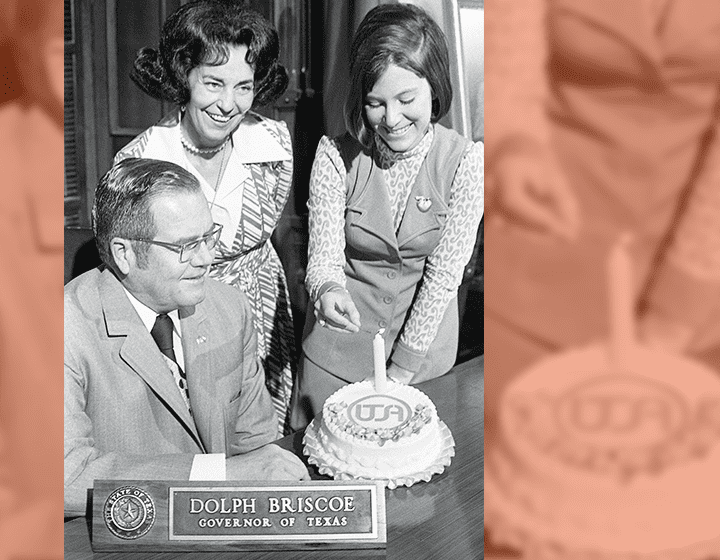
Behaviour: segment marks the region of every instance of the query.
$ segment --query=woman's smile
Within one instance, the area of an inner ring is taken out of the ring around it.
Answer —
[[[205,112],[213,121],[218,123],[221,124],[226,124],[231,121],[233,117],[232,115],[228,116],[221,115],[216,113],[208,112],[210,111],[205,111]]]
[[[403,127],[392,129],[385,129],[386,134],[390,136],[398,137],[402,136],[409,131],[413,123],[409,123]]]

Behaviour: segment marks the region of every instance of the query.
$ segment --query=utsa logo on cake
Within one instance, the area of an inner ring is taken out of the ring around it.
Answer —
[[[149,494],[135,486],[124,486],[111,493],[106,500],[103,513],[106,526],[116,536],[123,539],[136,539],[146,534],[152,526],[155,520],[156,512],[154,503]]]
[[[350,418],[360,425],[376,428],[394,428],[404,423],[412,416],[413,412],[410,406],[403,400],[393,397],[385,395],[369,395],[353,402],[348,409],[348,414]]]
[[[327,474],[338,480],[380,480],[389,488],[411,485],[419,481],[429,481],[434,474],[442,473],[454,454],[454,441],[448,428],[438,417],[435,406],[427,396],[417,388],[388,379],[383,392],[378,391],[374,378],[347,384],[325,400],[321,417],[313,420],[303,439],[304,450],[311,463],[318,465],[321,474]]]

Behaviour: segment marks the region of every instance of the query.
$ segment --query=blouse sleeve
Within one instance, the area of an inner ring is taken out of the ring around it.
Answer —
[[[346,199],[345,188],[346,173],[344,164],[337,145],[329,137],[323,136],[318,146],[310,177],[308,206],[309,212],[309,229],[308,262],[306,278],[306,287],[312,300],[317,300],[320,289],[326,282],[333,281],[345,287],[346,281],[344,272],[345,254],[344,216]]]
[[[440,323],[449,304],[456,295],[463,276],[464,268],[472,254],[483,214],[484,194],[484,145],[480,142],[471,145],[457,169],[451,189],[448,220],[437,246],[427,259],[421,285],[400,336],[399,343],[391,358],[394,363],[411,371],[417,371],[437,333]]]
[[[139,158],[143,156],[144,147],[147,143],[150,136],[152,128],[146,130],[128,143],[128,144],[116,153],[113,160],[113,165],[116,165],[123,160],[131,158]]]
[[[165,156],[166,148],[165,144],[160,137],[160,131],[165,130],[165,126],[172,126],[174,116],[170,115],[158,123],[146,129],[118,151],[114,157],[113,161],[113,165],[117,164],[121,161],[131,158],[152,158],[170,161],[174,161]],[[182,150],[180,146],[177,147]]]

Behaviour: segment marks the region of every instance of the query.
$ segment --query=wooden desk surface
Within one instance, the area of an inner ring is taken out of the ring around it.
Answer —
[[[450,428],[456,442],[456,456],[443,474],[437,475],[428,483],[420,482],[409,488],[402,487],[386,491],[388,534],[387,551],[335,551],[329,550],[239,553],[217,552],[189,553],[168,552],[160,553],[113,553],[93,554],[90,547],[89,532],[89,520],[78,518],[65,522],[65,560],[127,560],[136,558],[151,560],[164,560],[200,558],[204,560],[227,560],[241,557],[246,560],[332,560],[382,558],[393,560],[480,560],[483,556],[483,395],[484,364],[482,356],[457,366],[447,375],[418,385],[435,403],[439,416]],[[284,437],[278,443],[302,456],[302,432]],[[310,470],[314,479],[326,479],[311,466]]]

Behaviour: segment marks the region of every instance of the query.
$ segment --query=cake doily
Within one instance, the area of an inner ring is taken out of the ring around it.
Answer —
[[[577,543],[569,543],[550,536],[547,525],[543,530],[537,531],[527,524],[522,522],[508,499],[496,483],[491,473],[486,470],[484,478],[485,526],[489,533],[494,546],[508,547],[522,553],[520,560],[576,560],[581,559],[604,560],[713,560],[720,557],[720,535],[716,538],[701,542],[689,543],[683,548],[650,552],[626,551],[594,548],[590,550]],[[608,542],[612,541],[612,535],[608,535]]]
[[[315,418],[307,427],[303,439],[303,449],[309,463],[317,466],[320,474],[331,476],[334,480],[379,480],[385,483],[386,487],[393,489],[400,486],[411,486],[419,481],[428,482],[434,475],[443,473],[445,468],[450,465],[452,458],[455,454],[455,443],[451,432],[444,422],[439,421],[439,427],[441,440],[441,448],[436,460],[424,470],[411,474],[389,478],[371,478],[360,475],[346,464],[325,451],[318,439],[319,419]]]

